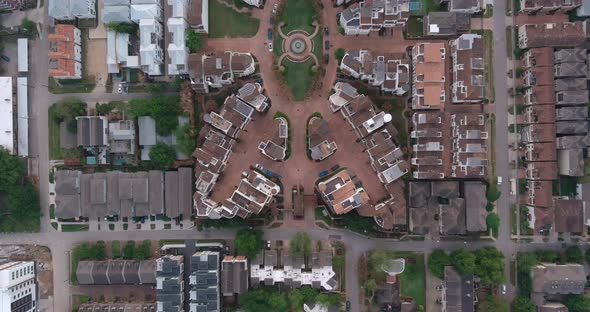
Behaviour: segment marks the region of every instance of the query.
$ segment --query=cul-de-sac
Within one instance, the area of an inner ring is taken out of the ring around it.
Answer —
[[[0,0],[0,312],[590,312],[590,0]]]

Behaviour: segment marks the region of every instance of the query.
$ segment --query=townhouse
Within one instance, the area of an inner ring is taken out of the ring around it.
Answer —
[[[189,74],[192,86],[195,91],[199,93],[209,93],[211,88],[218,89],[230,84],[234,83],[235,79],[253,74],[255,71],[255,63],[251,54],[247,53],[243,53],[227,51],[223,53],[215,52],[208,54],[190,54],[188,60],[189,64]]]
[[[485,85],[484,80],[484,46],[482,36],[475,34],[462,34],[459,38],[450,41],[451,55],[453,76],[453,80],[451,88],[453,103],[477,103],[483,101]]]
[[[73,25],[59,24],[55,28],[55,33],[49,35],[48,38],[50,45],[50,51],[48,55],[49,61],[49,76],[59,79],[81,79],[83,74],[82,53],[82,48],[81,31]]]
[[[384,28],[389,28],[397,26],[405,26],[410,14],[409,5],[409,1],[405,0],[392,0],[374,1],[368,0],[353,4],[340,13],[339,22],[346,35],[367,35],[372,31],[378,31]]]
[[[532,15],[566,14],[570,11],[576,9],[582,5],[582,0],[520,0],[520,8],[521,12]]]
[[[400,97],[410,90],[409,79],[410,76],[409,61],[406,54],[387,54],[374,56],[370,50],[355,50],[351,51],[347,51],[340,63],[340,69],[346,74],[353,77],[367,82],[371,86],[376,87],[380,87],[383,91],[392,93]]]
[[[412,82],[412,109],[416,110],[423,109],[442,109],[448,100],[445,86],[448,60],[448,48],[445,42],[422,42],[415,45],[412,49],[412,61],[413,65]]]

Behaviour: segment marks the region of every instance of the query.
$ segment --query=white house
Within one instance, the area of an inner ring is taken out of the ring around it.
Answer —
[[[77,19],[91,19],[96,18],[96,0],[48,0],[48,15],[58,20],[67,21]]]
[[[168,69],[168,74],[171,75],[188,74],[188,49],[186,45],[186,29],[189,27],[186,19],[187,15],[187,0],[168,0],[168,4],[172,7],[172,16],[167,21],[167,30],[171,35],[171,39],[168,45],[167,50],[169,58]]]
[[[35,264],[31,261],[13,261],[0,264],[0,311],[9,311],[30,312],[37,311],[37,301],[35,273]]]
[[[156,19],[141,19],[139,24],[140,38],[140,63],[142,71],[151,76],[163,75],[164,52],[162,48],[163,34],[163,26]]]

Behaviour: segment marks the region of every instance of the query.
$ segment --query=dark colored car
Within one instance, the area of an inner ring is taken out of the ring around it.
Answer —
[[[324,56],[325,60],[325,63],[328,64],[329,64],[329,55],[327,52]]]
[[[337,164],[335,165],[329,169],[333,172],[339,169],[341,167]]]
[[[272,40],[273,38],[272,29],[269,28],[267,32],[268,40]]]
[[[323,171],[318,174],[318,178],[319,176],[320,178],[328,175],[329,173],[329,171],[325,170],[327,171]]]
[[[5,55],[1,55],[0,58],[6,62],[10,62],[10,58]]]
[[[329,36],[329,28],[328,27],[324,27],[324,32],[326,36]]]
[[[346,311],[350,311],[351,307],[351,305],[350,301],[346,301]]]
[[[269,21],[270,25],[274,25],[274,18],[272,17],[270,17]]]
[[[328,50],[330,49],[330,42],[331,41],[327,40],[325,42],[325,49]]]

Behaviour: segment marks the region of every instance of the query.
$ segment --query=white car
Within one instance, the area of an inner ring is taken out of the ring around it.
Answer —
[[[503,181],[501,176],[498,176],[497,179],[497,184],[500,185],[501,185]]]
[[[273,45],[274,44],[270,43],[268,45],[268,50],[269,52],[273,52]]]
[[[278,5],[279,4],[275,3],[272,10],[272,14],[276,14],[277,13]]]
[[[506,295],[507,291],[506,285],[504,284],[502,284],[501,287],[501,293],[502,295]]]

